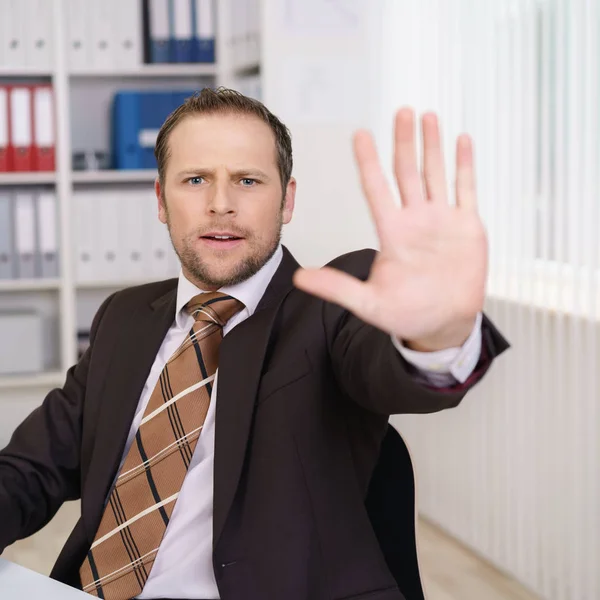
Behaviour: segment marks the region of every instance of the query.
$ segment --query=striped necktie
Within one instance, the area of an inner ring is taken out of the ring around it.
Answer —
[[[167,362],[153,391],[139,427],[110,494],[94,541],[80,570],[83,591],[107,600],[129,599],[141,593],[149,575],[185,477],[208,410],[218,361],[218,350],[223,337],[223,328],[229,319],[243,308],[243,303],[218,291],[197,295],[185,308],[196,319],[184,341]]]

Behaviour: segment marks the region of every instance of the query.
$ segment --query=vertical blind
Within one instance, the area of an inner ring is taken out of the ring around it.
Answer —
[[[389,117],[395,107],[409,104],[421,112],[435,109],[442,121],[448,174],[454,173],[454,146],[457,135],[465,130],[474,137],[480,210],[489,236],[490,258],[486,311],[513,345],[459,408],[434,415],[393,417],[393,421],[408,442],[415,463],[420,511],[546,600],[597,600],[600,596],[600,392],[598,370],[600,243],[599,179],[600,175],[599,79],[600,1],[592,0],[384,0],[380,138],[384,161],[390,163]]]

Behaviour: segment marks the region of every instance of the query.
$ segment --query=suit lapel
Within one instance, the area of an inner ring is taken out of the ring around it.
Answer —
[[[102,406],[97,425],[96,439],[83,497],[91,499],[83,508],[86,523],[90,528],[87,535],[94,535],[104,509],[104,503],[119,465],[127,438],[146,379],[164,338],[175,317],[176,287],[151,303],[141,303],[122,328],[118,339],[114,346],[113,355],[105,387],[101,395]]]
[[[234,498],[241,474],[251,425],[256,394],[260,380],[264,360],[275,318],[282,301],[293,286],[292,275],[299,266],[287,249],[283,247],[284,254],[280,265],[264,294],[254,314],[237,326],[224,338],[220,350],[215,432],[213,546],[217,545]]]

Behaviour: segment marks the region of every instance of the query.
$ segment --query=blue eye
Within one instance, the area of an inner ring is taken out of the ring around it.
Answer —
[[[256,182],[257,181],[251,178],[244,178],[241,180],[244,187],[249,187],[253,186]]]
[[[199,185],[203,179],[202,177],[198,176],[194,177],[192,177],[187,180],[193,185]]]

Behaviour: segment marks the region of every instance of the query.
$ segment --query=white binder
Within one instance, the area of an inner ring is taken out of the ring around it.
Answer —
[[[96,271],[98,281],[122,281],[124,274],[124,264],[123,253],[119,243],[120,239],[119,231],[120,225],[123,221],[121,215],[122,201],[120,192],[112,191],[103,191],[97,196],[97,200],[93,207],[94,222],[97,229],[96,245],[98,261]]]
[[[88,17],[91,3],[78,0],[64,0],[64,4],[67,14],[67,32],[68,42],[67,47],[68,63],[71,70],[82,70],[90,67],[91,33],[88,28]]]
[[[15,268],[13,230],[13,202],[10,193],[0,191],[0,280],[5,279],[13,279],[15,276],[14,272]]]
[[[89,15],[89,29],[91,42],[90,57],[90,63],[89,67],[92,69],[102,69],[114,67],[116,63],[115,58],[115,43],[117,39],[115,32],[115,20],[120,18],[119,11],[115,0],[101,0],[103,1],[85,2]],[[121,3],[118,3],[119,9]]]
[[[147,271],[150,278],[155,279],[163,279],[172,277],[175,271],[175,262],[176,256],[172,246],[168,231],[167,225],[163,224],[158,217],[157,201],[155,195],[148,195],[147,200],[147,206],[144,214],[144,223],[150,245],[148,255]]]
[[[147,263],[150,246],[146,239],[148,234],[143,217],[149,208],[148,203],[149,199],[146,191],[134,191],[121,194],[119,225],[120,223],[119,238],[119,255],[123,260],[116,268],[125,282],[136,282],[148,277]]]
[[[25,25],[30,16],[26,11],[26,4],[20,0],[4,0],[4,6],[1,14],[0,23],[0,37],[3,41],[3,66],[15,68],[26,66],[26,60]]]
[[[92,281],[96,279],[96,266],[98,262],[98,250],[95,245],[96,239],[97,226],[94,220],[94,209],[99,199],[97,192],[89,191],[76,191],[73,196],[75,218],[74,223],[73,239],[75,240],[76,250],[76,278],[78,283],[83,283]]]
[[[23,3],[24,8],[28,11],[27,25],[25,29],[26,54],[25,59],[28,66],[38,69],[46,69],[51,70],[53,63],[54,46],[53,39],[53,17],[54,3],[47,0],[25,0]]]
[[[37,220],[39,241],[40,271],[41,277],[48,278],[55,278],[59,276],[58,267],[58,256],[59,252],[58,239],[58,226],[56,193],[53,191],[45,191],[39,193],[37,197]]]
[[[35,201],[33,192],[24,190],[14,193],[14,203],[15,238],[16,254],[16,272],[17,278],[24,279],[31,279],[36,277],[38,273],[37,264],[37,253],[38,253],[36,229],[36,216]]]
[[[118,17],[113,25],[115,26],[114,56],[116,69],[123,69],[140,66],[143,62],[143,49],[142,16],[141,3],[137,1],[127,1],[123,2],[118,0],[113,15],[118,13]]]

